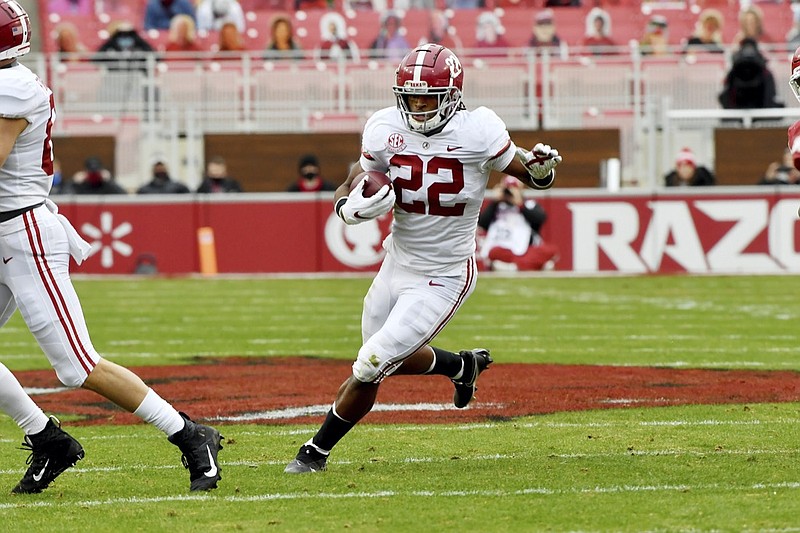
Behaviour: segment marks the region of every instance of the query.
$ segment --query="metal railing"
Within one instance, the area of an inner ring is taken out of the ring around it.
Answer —
[[[126,149],[117,151],[117,180],[131,189],[146,180],[153,153],[166,157],[177,176],[190,184],[201,175],[204,133],[359,132],[368,116],[377,109],[394,104],[393,85],[395,64],[382,59],[367,59],[360,62],[264,59],[259,53],[203,54],[88,55],[64,57],[33,54],[23,61],[45,79],[55,94],[58,116],[54,135],[114,135]],[[676,132],[695,137],[699,156],[712,165],[714,157],[712,129],[725,117],[741,115],[747,128],[749,112],[727,111],[723,118],[716,100],[728,65],[728,55],[645,57],[634,46],[623,54],[596,56],[575,54],[565,57],[524,49],[489,58],[466,55],[464,101],[470,109],[482,104],[495,110],[511,130],[617,128],[622,132],[621,161],[623,185],[656,186],[656,177],[672,166]],[[769,55],[781,98],[796,109],[798,105],[784,80],[788,62],[786,51]],[[797,114],[794,109],[770,110],[779,125],[788,125]]]

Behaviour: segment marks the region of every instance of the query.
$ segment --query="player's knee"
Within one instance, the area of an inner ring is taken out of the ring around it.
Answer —
[[[376,354],[374,349],[368,345],[364,345],[359,351],[358,357],[352,366],[352,371],[354,378],[363,383],[375,383],[380,381],[382,373],[381,370],[383,359]]]

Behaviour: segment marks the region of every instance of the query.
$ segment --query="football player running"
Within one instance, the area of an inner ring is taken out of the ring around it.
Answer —
[[[53,94],[34,73],[16,60],[30,51],[31,25],[27,14],[16,0],[0,0],[0,258],[0,327],[6,323],[17,308],[64,385],[92,390],[161,430],[182,452],[184,465],[190,470],[190,490],[208,490],[216,487],[221,476],[217,456],[221,447],[221,437],[217,429],[194,422],[163,399],[130,370],[102,358],[92,345],[80,304],[69,275],[69,256],[80,262],[88,256],[90,247],[48,198],[53,176],[53,155],[51,131],[55,115]],[[18,424],[25,434],[23,446],[29,450],[28,469],[18,484],[12,488],[12,493],[39,493],[57,477],[84,457],[84,450],[78,441],[62,429],[56,417],[48,418],[26,393],[12,373],[0,363],[0,408]]]
[[[335,212],[349,225],[382,215],[395,208],[391,232],[383,244],[387,254],[364,300],[362,319],[362,342],[349,378],[343,382],[322,426],[285,468],[286,473],[304,473],[325,470],[330,450],[372,409],[381,381],[392,374],[441,375],[453,380],[455,407],[464,408],[472,401],[479,375],[493,362],[488,349],[478,348],[455,353],[429,345],[471,294],[476,282],[475,240],[477,223],[491,169],[514,176],[529,187],[545,190],[553,185],[556,166],[562,161],[557,150],[539,143],[530,151],[515,146],[502,120],[486,106],[467,111],[462,101],[463,66],[453,51],[436,44],[424,44],[409,52],[399,65],[393,90],[398,104],[374,113],[363,128],[361,156],[335,194]],[[350,192],[351,181],[363,171],[389,172],[394,188],[364,198],[358,185]]]

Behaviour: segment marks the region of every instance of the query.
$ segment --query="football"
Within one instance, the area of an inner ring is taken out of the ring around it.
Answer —
[[[374,196],[385,184],[391,186],[392,183],[390,178],[386,174],[376,171],[366,171],[356,176],[349,187],[352,192],[361,180],[366,180],[362,194],[366,198]]]

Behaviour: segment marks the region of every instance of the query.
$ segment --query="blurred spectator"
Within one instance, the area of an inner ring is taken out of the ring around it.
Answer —
[[[487,11],[480,14],[476,20],[476,39],[475,46],[479,55],[485,56],[498,55],[499,52],[505,54],[510,45],[505,38],[505,29],[499,18],[494,12]]]
[[[239,31],[234,23],[230,22],[226,22],[221,27],[218,34],[218,51],[223,53],[230,52],[238,52],[246,50],[246,48],[242,34]]]
[[[552,9],[545,9],[538,12],[534,17],[534,24],[532,30],[532,34],[528,42],[529,46],[535,48],[549,48],[554,53],[564,47],[563,54],[566,55],[566,43],[563,43],[557,33],[554,18],[554,14]]]
[[[172,179],[169,174],[168,169],[164,162],[160,161],[156,161],[152,168],[152,180],[148,183],[142,186],[137,190],[137,194],[182,194],[190,192],[189,188],[183,184]]]
[[[56,47],[60,57],[62,60],[73,61],[82,59],[77,55],[69,56],[72,54],[80,54],[85,53],[87,49],[80,40],[79,34],[77,28],[70,22],[61,22],[53,30]]]
[[[68,15],[93,15],[95,7],[95,0],[47,0],[47,13],[54,13]]]
[[[437,0],[392,0],[392,8],[396,10],[408,11],[410,9],[415,9],[431,11],[437,8]],[[385,4],[384,0],[372,0],[373,8],[377,10],[382,11],[386,9],[385,5],[382,9],[377,4]]]
[[[333,3],[334,4],[333,0],[294,0],[293,4],[295,11],[316,10],[322,10],[334,7]]]
[[[783,107],[782,103],[777,100],[776,87],[774,77],[768,68],[766,59],[759,50],[757,42],[749,38],[745,38],[741,43],[740,48],[733,54],[732,65],[725,78],[722,92],[718,96],[719,102],[724,109],[753,109]]]
[[[788,147],[783,150],[782,160],[770,163],[764,175],[758,183],[760,185],[772,185],[795,184],[800,184],[800,172],[794,167],[792,152]]]
[[[199,193],[238,193],[243,191],[238,181],[229,176],[225,159],[220,156],[214,156],[209,161],[207,165],[206,173],[201,183],[196,192]]]
[[[196,42],[196,30],[194,21],[189,15],[179,14],[172,18],[169,31],[168,40],[165,49],[168,52],[195,52],[202,51],[202,47]]]
[[[687,52],[701,52],[724,53],[724,48],[722,41],[722,33],[724,22],[721,12],[713,8],[709,8],[704,10],[699,14],[694,31],[687,41],[686,46]]]
[[[298,58],[302,57],[302,48],[295,38],[293,28],[290,17],[285,14],[278,14],[273,17],[270,22],[270,41],[268,42],[265,54],[265,58],[275,59],[288,58]]]
[[[57,158],[53,160],[53,167],[54,171],[50,193],[50,195],[62,195],[75,194],[74,182],[72,180],[72,176],[64,176],[61,167],[60,161]]]
[[[195,11],[194,6],[191,0],[148,0],[145,10],[144,23],[144,29],[148,30],[152,29],[163,30],[169,29],[171,18],[178,14],[185,14],[190,15],[194,20],[195,16]]]
[[[445,0],[446,8],[453,9],[476,9],[485,7],[485,0]]]
[[[704,166],[698,165],[693,151],[689,148],[685,146],[678,154],[675,164],[675,169],[668,173],[665,177],[665,184],[668,187],[685,186],[710,186],[716,184],[716,179],[713,173]]]
[[[429,17],[428,16],[429,23],[427,35],[420,38],[418,45],[429,43],[439,44],[449,49],[458,55],[463,47],[462,41],[457,34],[455,27],[450,25],[450,19],[445,11],[437,9],[432,9],[428,11]]]
[[[608,12],[598,7],[594,7],[588,13],[585,20],[585,35],[582,44],[585,47],[589,48],[593,55],[601,55],[613,52],[608,47],[613,47],[618,44],[612,39],[611,18]]]
[[[342,0],[342,5],[343,11],[352,10],[367,10],[371,11],[384,12],[388,7],[386,0]],[[408,7],[400,7],[400,4],[409,3],[404,0],[403,0],[393,2],[397,9],[408,9]]]
[[[791,8],[793,16],[793,21],[791,29],[787,32],[786,37],[787,44],[789,49],[796,49],[800,44],[800,3],[792,3]]]
[[[546,0],[544,4],[546,8],[547,7],[566,7],[568,6],[573,7],[578,7],[582,5],[581,0]]]
[[[371,44],[370,48],[374,51],[376,57],[380,57],[399,62],[411,48],[410,44],[405,37],[405,28],[402,27],[402,19],[399,14],[393,11],[386,11],[381,17],[381,26],[378,35]]]
[[[645,28],[645,31],[639,43],[640,49],[643,55],[661,56],[669,54],[669,43],[668,22],[666,18],[660,15],[654,15],[649,20]]]
[[[100,159],[96,157],[88,157],[84,164],[84,169],[74,174],[72,178],[75,194],[98,194],[102,195],[127,194],[125,190],[115,182],[111,173],[103,165]]]
[[[298,162],[298,179],[287,188],[287,192],[306,192],[335,191],[338,187],[334,184],[329,182],[322,177],[321,170],[317,157],[312,154],[308,154],[301,157]]]
[[[765,33],[764,28],[763,13],[761,9],[755,5],[752,4],[740,10],[738,19],[739,23],[739,29],[733,40],[733,44],[739,46],[744,38],[749,38],[759,43],[771,43],[772,39]]]
[[[98,49],[99,54],[94,57],[93,61],[103,63],[111,70],[146,70],[146,54],[154,51],[151,45],[137,32],[132,24],[126,21],[116,21],[109,24],[109,32],[110,36]]]
[[[534,200],[523,198],[521,183],[513,176],[505,176],[494,188],[496,199],[488,203],[479,216],[478,227],[486,232],[482,241],[479,255],[491,270],[516,271],[532,271],[552,268],[558,257],[559,250],[555,245],[544,242],[540,234],[541,229],[547,217],[543,207]]]
[[[198,5],[196,10],[197,28],[202,31],[219,31],[225,23],[230,22],[235,24],[239,32],[243,34],[245,31],[245,18],[243,10],[240,4],[235,0],[202,0]]]
[[[324,14],[320,19],[320,28],[321,42],[315,53],[317,59],[347,59],[357,61],[360,59],[358,47],[347,35],[347,31],[345,19],[340,13],[331,11]]]

